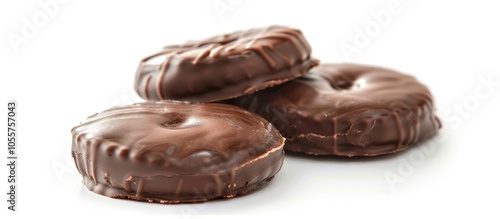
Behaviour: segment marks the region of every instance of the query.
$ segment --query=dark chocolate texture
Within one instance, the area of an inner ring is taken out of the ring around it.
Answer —
[[[114,108],[92,116],[83,123],[73,128],[72,156],[87,188],[95,193],[116,198],[125,198],[143,201],[166,203],[200,202],[218,198],[229,198],[236,195],[245,194],[269,182],[282,166],[284,155],[283,147],[284,139],[272,125],[261,117],[234,106],[218,104],[189,104],[173,102],[149,102]]]
[[[232,100],[228,102],[237,105],[259,114],[272,123],[288,139],[284,149],[292,151],[317,155],[362,156],[373,156],[398,152],[406,149],[410,146],[429,138],[437,133],[441,125],[434,113],[433,99],[430,91],[413,77],[391,70],[375,67],[350,64],[323,64],[313,69],[306,75],[281,85]]]
[[[161,51],[146,57],[141,61],[136,73],[135,84],[135,90],[143,98],[149,100],[178,100],[196,102],[210,102],[232,98],[277,85],[306,73],[311,68],[317,65],[318,61],[310,57],[311,48],[300,31],[295,29],[279,26],[270,26],[263,28],[258,28],[221,35],[198,41],[190,41],[184,44],[164,47]]]

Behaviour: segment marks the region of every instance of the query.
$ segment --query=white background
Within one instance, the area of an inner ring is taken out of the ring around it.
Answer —
[[[499,6],[493,1],[464,1],[398,0],[397,13],[390,13],[391,18],[382,24],[371,14],[386,11],[391,0],[309,1],[235,1],[217,0],[195,1],[79,1],[57,2],[58,8],[48,15],[39,4],[50,0],[32,1],[1,1],[0,6],[0,60],[2,121],[6,121],[8,100],[13,99],[18,101],[18,211],[14,216],[37,214],[71,216],[76,215],[102,216],[121,214],[171,214],[188,217],[206,214],[322,214],[330,217],[401,218],[415,217],[462,216],[478,218],[497,218],[500,193],[500,148],[499,137],[500,57]],[[396,155],[367,159],[322,158],[287,155],[282,169],[270,185],[252,194],[234,199],[190,205],[162,205],[112,199],[93,194],[85,189],[70,157],[71,138],[70,129],[90,115],[114,105],[135,101],[132,89],[135,70],[141,58],[158,50],[164,45],[181,43],[189,39],[198,39],[225,32],[272,24],[287,25],[301,29],[313,48],[313,55],[324,63],[349,61],[390,67],[413,75],[430,87],[436,99],[436,107],[444,126],[439,135],[431,141]],[[357,27],[364,32],[367,26],[371,28],[366,43],[355,45]],[[1,184],[2,200],[7,199],[7,167],[3,165]],[[35,16],[38,20],[35,33],[23,35],[22,30]],[[357,48],[350,57],[342,52],[341,44],[350,44]],[[11,42],[14,35],[25,39],[20,45]],[[496,86],[486,86],[481,81],[494,80]],[[2,150],[2,163],[5,164],[6,150]],[[386,180],[388,175],[396,177],[397,181]],[[3,206],[1,215],[6,215],[7,209]],[[4,122],[1,131],[7,132]]]

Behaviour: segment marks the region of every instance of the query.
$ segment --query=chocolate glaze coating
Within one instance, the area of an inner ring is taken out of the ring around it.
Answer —
[[[282,166],[284,155],[283,147],[284,139],[272,125],[260,117],[237,107],[219,104],[187,104],[175,102],[157,102],[155,103],[143,103],[114,108],[92,116],[83,123],[73,128],[72,155],[88,189],[99,194],[116,198],[126,198],[143,201],[167,203],[192,202],[199,202],[217,198],[228,198],[254,190],[270,181]]]
[[[284,149],[308,154],[321,155],[358,156],[372,156],[399,152],[436,134],[441,125],[434,113],[433,99],[430,91],[413,77],[391,70],[375,67],[350,64],[323,64],[313,69],[304,76],[281,85],[230,101],[230,103],[240,106],[261,115],[273,124],[288,139]]]
[[[279,84],[302,75],[319,62],[310,57],[311,48],[299,30],[278,26],[270,26],[263,28],[258,28],[221,35],[198,41],[191,41],[181,45],[168,46],[159,52],[144,58],[140,63],[136,73],[135,90],[143,98],[149,100],[164,100],[169,99],[196,102],[209,102],[236,97]]]

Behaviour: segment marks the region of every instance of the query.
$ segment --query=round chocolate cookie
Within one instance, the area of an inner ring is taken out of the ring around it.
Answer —
[[[324,64],[312,69],[310,73],[304,76],[276,87],[232,100],[231,103],[245,108],[262,116],[275,125],[287,139],[285,149],[308,154],[321,155],[358,156],[373,156],[394,153],[401,151],[436,134],[441,125],[434,113],[433,99],[430,91],[413,77],[390,70],[376,67],[348,64]]]
[[[255,190],[269,182],[280,169],[284,158],[283,144],[285,140],[270,123],[258,116],[237,107],[219,104],[189,104],[173,102],[157,102],[153,103],[143,103],[114,108],[92,116],[83,123],[73,128],[72,156],[87,188],[95,193],[114,198],[124,198],[142,201],[166,203],[200,202],[218,198],[229,198]]]
[[[135,90],[143,98],[149,100],[178,100],[196,102],[209,102],[232,98],[277,85],[306,73],[309,69],[318,64],[317,60],[310,58],[311,48],[299,30],[278,26],[269,26],[269,27],[253,29],[221,35],[198,41],[191,41],[181,45],[174,45],[165,47],[159,52],[142,59],[136,72],[135,85]]]

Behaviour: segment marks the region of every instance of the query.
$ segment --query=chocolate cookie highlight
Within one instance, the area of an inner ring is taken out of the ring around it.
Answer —
[[[159,52],[144,58],[140,63],[136,73],[135,84],[135,90],[143,98],[149,100],[164,100],[169,99],[196,102],[210,102],[237,97],[245,94],[249,94],[259,90],[277,85],[289,80],[300,76],[319,63],[310,57],[311,47],[299,30],[281,26],[270,26],[263,28],[258,28],[225,34],[198,41],[191,41],[181,45],[174,45],[165,47]]]
[[[399,73],[395,71],[377,67],[348,64],[324,64],[312,69],[307,75],[281,85],[232,100],[228,102],[237,105],[259,114],[272,123],[288,139],[284,149],[292,151],[317,155],[362,156],[373,156],[398,152],[406,149],[410,146],[429,138],[437,133],[441,125],[434,113],[433,99],[430,91],[413,77]]]
[[[166,203],[201,202],[218,198],[229,198],[250,192],[268,183],[281,168],[284,156],[283,145],[285,140],[270,123],[258,116],[236,107],[219,104],[188,104],[173,102],[149,102],[114,108],[92,116],[83,123],[72,129],[72,154],[77,168],[83,177],[83,181],[89,190],[102,195],[115,198],[124,198],[142,201]]]

